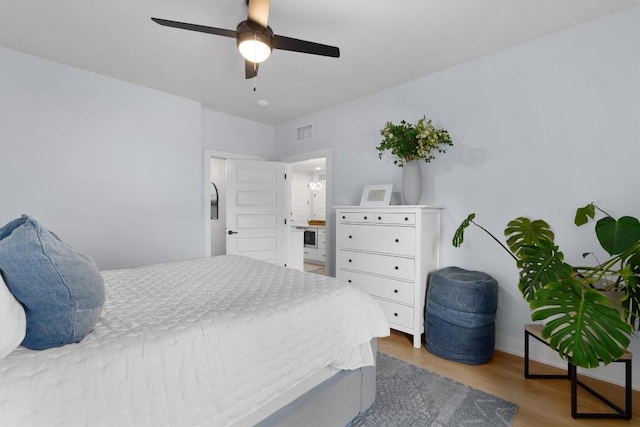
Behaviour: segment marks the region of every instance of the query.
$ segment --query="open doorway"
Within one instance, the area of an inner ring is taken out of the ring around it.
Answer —
[[[322,157],[290,163],[290,219],[293,226],[304,230],[304,247],[303,251],[304,267],[305,271],[321,274],[326,274],[326,260],[327,256],[326,245],[326,214],[327,210],[326,201],[326,159]]]
[[[258,157],[214,150],[205,150],[204,161],[204,187],[205,209],[204,213],[205,223],[205,256],[210,256],[226,254],[226,241],[225,237],[226,221],[226,207],[225,203],[226,193],[226,188],[225,163],[227,159],[262,160],[266,160]],[[217,199],[217,218],[212,218],[215,216],[214,209],[214,198]],[[217,195],[213,194],[217,191]]]
[[[305,229],[304,266],[305,270],[327,275],[331,275],[331,267],[333,263],[332,227],[331,208],[331,149],[326,149],[284,157],[279,160],[287,163],[292,176],[290,190],[289,204],[292,226]],[[304,196],[296,195],[298,193]]]
[[[224,216],[225,209],[226,181],[224,170],[225,159],[266,160],[257,157],[213,150],[205,150],[204,163],[204,179],[205,185],[204,189],[205,207],[204,213],[205,221],[205,252],[206,256],[217,254],[226,250],[225,243],[226,220]],[[317,264],[315,268],[323,267],[320,271],[330,276],[333,263],[332,227],[332,221],[330,217],[331,195],[331,150],[327,149],[290,156],[280,159],[280,161],[288,164],[288,171],[292,170],[295,164],[304,162],[313,159],[322,159],[324,164],[324,176],[318,175],[315,179],[324,181],[322,186],[323,192],[316,193],[316,200],[324,196],[324,211],[317,209],[321,206],[320,202],[316,202],[316,219],[324,219],[326,224],[323,239],[320,245],[324,246],[324,266]],[[218,219],[212,219],[212,182],[214,182],[218,193],[217,197]],[[288,193],[287,197],[289,208],[291,198]],[[314,220],[312,211],[309,218]],[[321,172],[316,170],[314,165],[314,171]]]
[[[210,174],[210,183],[209,187],[210,193],[210,222],[211,256],[223,255],[226,254],[226,243],[224,238],[226,226],[226,189],[225,166],[226,159],[216,158],[210,158],[211,169]]]

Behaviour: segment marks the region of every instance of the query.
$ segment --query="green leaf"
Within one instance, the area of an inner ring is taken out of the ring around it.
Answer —
[[[563,255],[552,242],[542,240],[538,246],[522,246],[519,253],[520,257],[518,261],[518,266],[520,270],[520,275],[519,288],[525,300],[529,302],[534,298],[537,291],[548,283],[572,277],[573,269],[569,264],[565,263]]]
[[[625,287],[626,296],[622,303],[623,308],[626,310],[626,319],[633,329],[636,330],[640,327],[639,319],[640,321],[640,250],[638,250],[629,258],[623,270]]]
[[[393,163],[401,167],[409,161],[423,159],[427,163],[432,161],[435,157],[435,153],[445,153],[448,146],[454,146],[447,129],[436,129],[432,122],[423,117],[414,125],[402,120],[398,125],[388,121],[380,132],[382,140],[376,148],[379,152],[379,158],[382,158],[382,154],[388,150],[393,155],[398,158]]]
[[[576,212],[574,222],[576,226],[580,226],[586,224],[589,218],[594,219],[595,215],[595,204],[591,203],[581,208],[578,208]]]
[[[518,217],[508,223],[503,234],[508,237],[507,244],[513,253],[517,255],[523,246],[534,245],[538,245],[543,241],[549,241],[553,242],[554,238],[554,234],[551,230],[549,224],[542,220],[536,220],[532,221],[525,217]]]
[[[626,216],[622,217],[617,220],[608,216],[597,221],[595,229],[597,237],[602,247],[611,255],[615,255],[620,254],[628,250],[640,241],[640,221],[634,217]]]
[[[622,318],[611,302],[602,293],[584,286],[577,279],[569,278],[550,283],[539,289],[530,304],[533,320],[548,320],[542,331],[542,337],[550,339],[550,346],[558,352],[564,359],[570,358],[574,365],[586,368],[598,367],[602,363],[607,364],[621,356],[630,343],[631,328]]]
[[[453,246],[457,248],[460,247],[464,240],[464,231],[472,222],[475,217],[475,213],[471,213],[461,224],[455,232],[452,241]]]

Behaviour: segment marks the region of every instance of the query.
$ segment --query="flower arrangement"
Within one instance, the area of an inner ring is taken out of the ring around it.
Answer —
[[[386,150],[390,150],[392,155],[398,156],[394,163],[402,168],[405,163],[415,160],[423,159],[428,163],[435,158],[434,152],[446,153],[446,146],[454,146],[447,130],[443,129],[438,129],[433,126],[432,121],[424,117],[419,119],[415,126],[403,120],[398,125],[388,122],[380,132],[383,137],[382,142],[376,147],[379,152],[380,160]]]

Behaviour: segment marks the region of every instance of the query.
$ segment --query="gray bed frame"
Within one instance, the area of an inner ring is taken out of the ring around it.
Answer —
[[[369,408],[375,400],[376,386],[376,366],[368,366],[352,371],[344,370],[339,372],[258,423],[257,426],[261,427],[276,426],[280,427],[284,426],[297,427],[302,426],[343,427],[359,414]],[[377,347],[375,338],[371,344],[375,356]]]

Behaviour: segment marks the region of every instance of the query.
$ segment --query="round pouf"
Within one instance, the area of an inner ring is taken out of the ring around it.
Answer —
[[[494,278],[483,272],[465,270],[458,267],[448,267],[431,273],[426,299],[424,328],[425,332],[425,347],[431,353],[442,358],[467,364],[482,364],[491,360],[495,344],[495,323],[498,295],[498,283]]]

